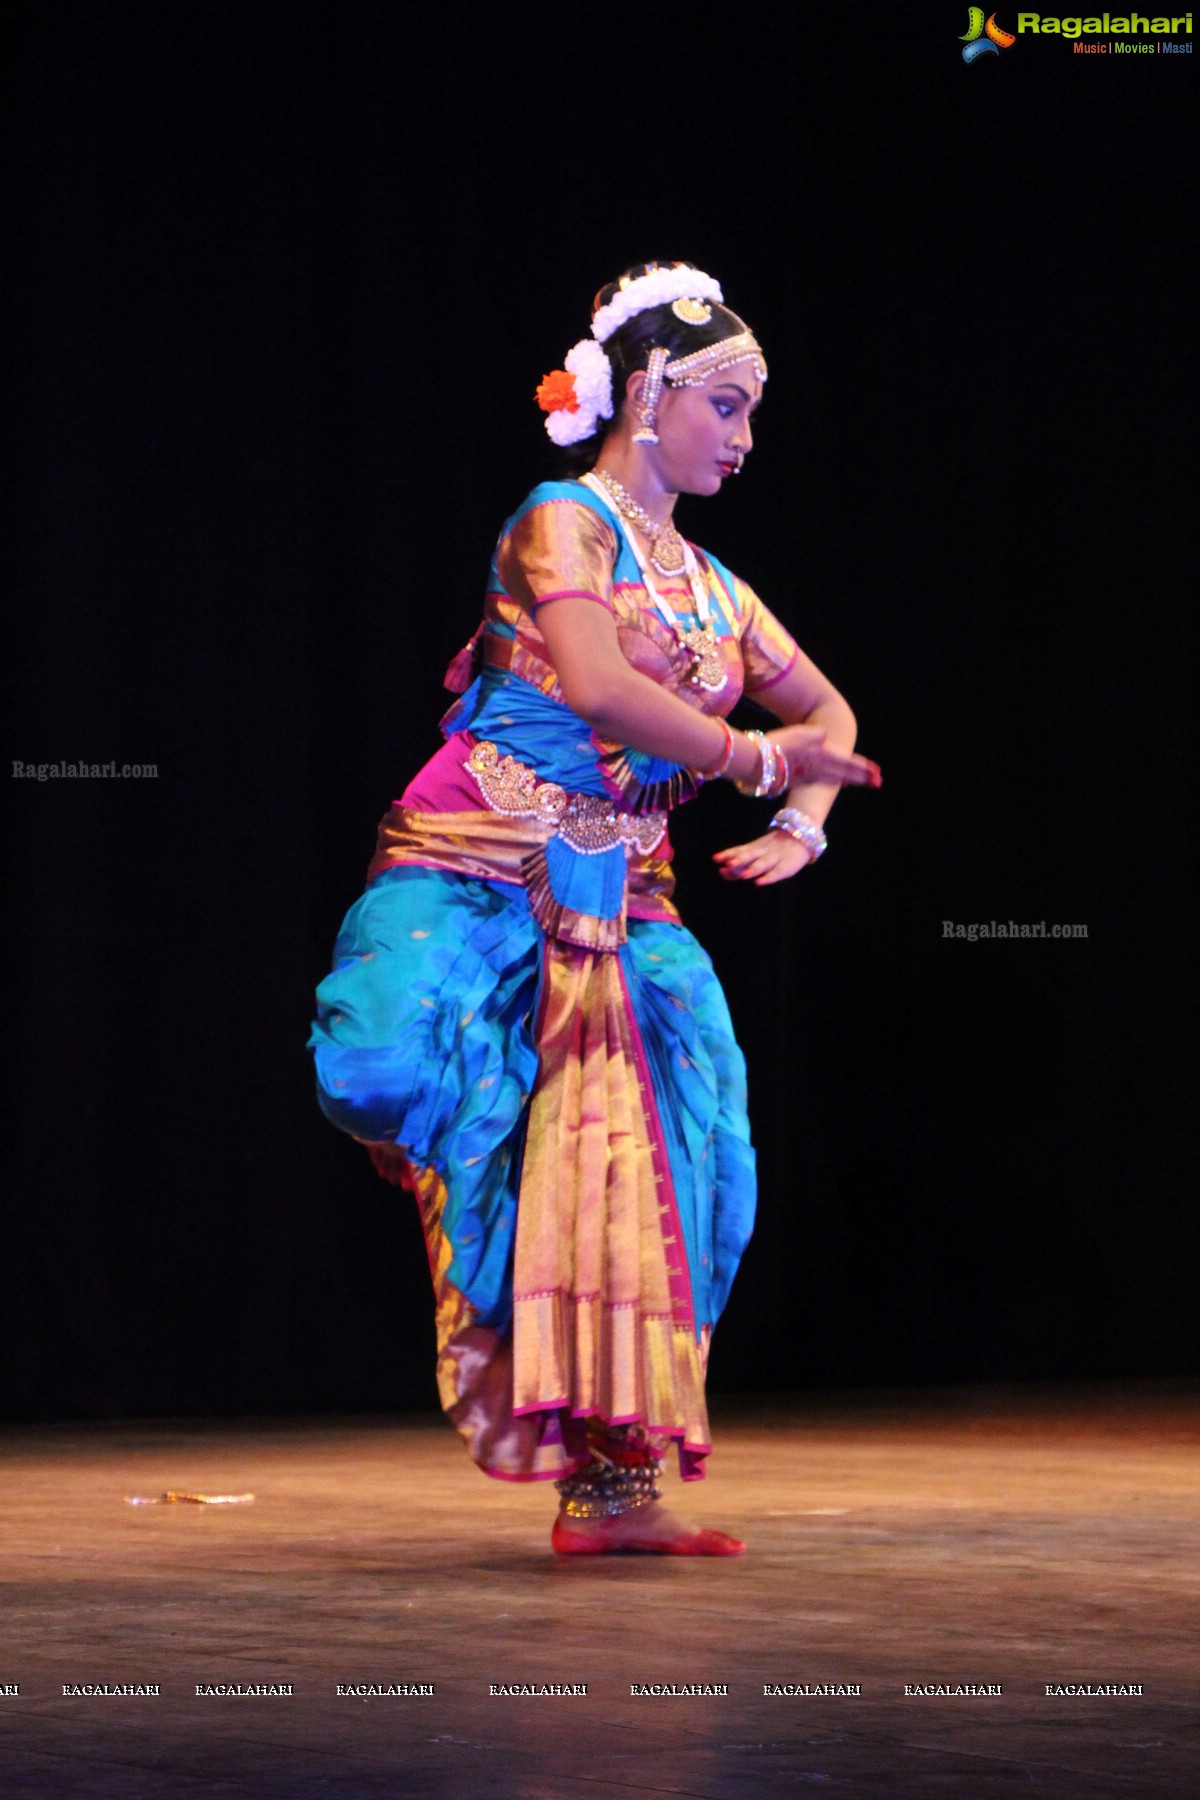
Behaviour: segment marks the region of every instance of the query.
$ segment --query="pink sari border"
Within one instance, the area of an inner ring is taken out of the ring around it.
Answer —
[[[650,1435],[666,1439],[676,1446],[680,1479],[685,1482],[705,1479],[704,1460],[713,1452],[711,1443],[697,1443],[687,1440],[681,1427],[647,1423],[639,1412],[609,1419],[597,1409],[567,1409],[567,1402],[537,1404],[513,1409],[513,1418],[545,1413],[552,1424],[556,1413],[562,1412],[575,1421],[594,1417],[611,1426],[642,1424]],[[496,1479],[518,1482],[560,1479],[564,1473],[573,1473],[587,1466],[590,1457],[586,1456],[573,1461],[571,1468],[558,1471],[525,1472],[515,1473],[494,1468],[484,1464],[479,1465],[484,1473]]]
[[[607,611],[611,611],[609,604],[601,595],[589,590],[561,590],[534,597],[533,606],[535,611],[542,606],[564,598],[577,598],[591,601],[601,606]]]
[[[747,696],[763,692],[771,688],[788,675],[798,660],[799,652],[797,647],[789,659],[786,667],[764,681],[757,683],[752,687],[748,686],[744,690]]]
[[[519,1417],[543,1413],[552,1413],[569,1410],[569,1395],[552,1400],[535,1402],[521,1407],[512,1407],[512,1417]],[[572,1413],[571,1416],[582,1416]]]
[[[586,1458],[569,1468],[558,1472],[553,1470],[523,1473],[514,1473],[493,1468],[485,1464],[478,1465],[483,1473],[494,1479],[516,1483],[522,1483],[562,1479],[564,1475],[576,1473],[588,1465]]]

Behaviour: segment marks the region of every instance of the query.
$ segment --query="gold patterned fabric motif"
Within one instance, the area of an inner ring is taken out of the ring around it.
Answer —
[[[704,1398],[705,1339],[696,1340],[685,1254],[644,1060],[618,960],[550,944],[545,947],[538,1079],[530,1106],[518,1215],[514,1281],[514,1404],[517,1414],[569,1402],[575,1412],[596,1412],[612,1423],[639,1419],[701,1451],[710,1442]]]
[[[592,597],[607,605],[611,598],[614,562],[617,551],[617,531],[591,507],[580,502],[565,499],[548,501],[527,511],[501,540],[495,562],[507,592],[529,613],[549,598],[567,595]]]
[[[735,576],[733,580],[740,624],[739,640],[744,673],[745,693],[754,695],[768,690],[794,667],[800,653],[794,638],[747,583]]]
[[[554,828],[548,821],[523,817],[511,817],[484,810],[479,812],[441,813],[421,812],[396,803],[380,822],[376,850],[367,871],[368,883],[385,869],[404,866],[422,867],[481,879],[528,885],[527,867],[539,849],[543,849]],[[674,877],[669,860],[645,855],[635,848],[627,863],[627,911],[630,917],[675,922],[680,916],[672,900]]]
[[[562,1306],[524,1307],[511,1333],[479,1325],[475,1309],[447,1277],[454,1251],[441,1225],[447,1196],[445,1180],[432,1168],[415,1168],[393,1144],[367,1144],[378,1173],[411,1191],[417,1202],[434,1292],[439,1402],[478,1466],[496,1477],[525,1480],[558,1478],[582,1466],[611,1435],[604,1421],[619,1422],[605,1407],[589,1418],[585,1409],[562,1404],[562,1394],[546,1393],[547,1404],[517,1400],[515,1361],[522,1360],[522,1393],[527,1397],[543,1381],[549,1391],[561,1377],[562,1364],[530,1356],[527,1338],[557,1324],[572,1309],[579,1315],[585,1363],[595,1371],[594,1346],[601,1351],[607,1341],[593,1321],[604,1316],[604,1307],[575,1308],[568,1294]],[[687,1332],[654,1319],[640,1332],[635,1308],[625,1306],[619,1334],[619,1378],[613,1390],[622,1402],[639,1393],[663,1415],[659,1452],[673,1435],[703,1455],[709,1444],[703,1388],[711,1332],[705,1326],[697,1343]],[[641,1338],[651,1380],[638,1386],[636,1350]],[[548,1194],[528,1189],[530,1212],[546,1213]],[[537,1236],[555,1244],[560,1236],[543,1218]],[[603,1393],[613,1384],[592,1378],[593,1390]]]
[[[460,1434],[473,1460],[488,1472],[501,1477],[547,1480],[570,1472],[588,1454],[585,1434],[568,1429],[549,1433],[534,1415],[515,1416],[513,1405],[513,1335],[478,1324],[476,1310],[447,1276],[454,1250],[441,1225],[447,1197],[446,1183],[433,1168],[415,1168],[393,1144],[367,1144],[377,1170],[388,1180],[409,1190],[417,1201],[434,1291],[437,1357],[436,1376],[440,1405]]]

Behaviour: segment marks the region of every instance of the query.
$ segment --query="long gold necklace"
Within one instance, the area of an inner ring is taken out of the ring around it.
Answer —
[[[643,582],[656,609],[678,642],[689,650],[693,659],[684,677],[690,685],[718,693],[725,685],[727,677],[718,639],[711,622],[711,607],[707,587],[690,546],[680,537],[681,570],[685,570],[700,625],[685,630],[653,583],[644,555],[634,539],[628,536],[629,546],[639,567]],[[620,517],[624,516],[616,496],[610,490],[611,478],[596,470],[580,476],[580,480]]]
[[[684,541],[672,521],[656,522],[640,505],[620,482],[605,470],[597,468],[594,472],[605,487],[621,516],[641,530],[650,543],[650,560],[653,567],[664,576],[680,575],[685,569]]]

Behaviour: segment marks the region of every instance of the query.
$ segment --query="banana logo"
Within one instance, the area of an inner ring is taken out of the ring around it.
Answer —
[[[999,48],[1009,48],[1015,43],[1015,36],[997,26],[994,13],[986,18],[980,6],[969,6],[968,11],[968,31],[959,39],[964,45],[962,54],[965,62],[970,63],[983,54],[998,54]]]

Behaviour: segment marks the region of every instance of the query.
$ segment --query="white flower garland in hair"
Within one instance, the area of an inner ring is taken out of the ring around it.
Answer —
[[[546,430],[553,442],[563,448],[582,441],[594,435],[599,420],[612,418],[613,411],[612,365],[601,345],[591,337],[576,343],[564,358],[564,367],[574,380],[576,409],[564,408],[550,412],[544,421]]]
[[[698,270],[685,268],[656,269],[634,279],[595,313],[591,327],[593,337],[601,344],[630,319],[643,311],[683,298],[692,298],[722,303],[722,289],[715,279]]]

